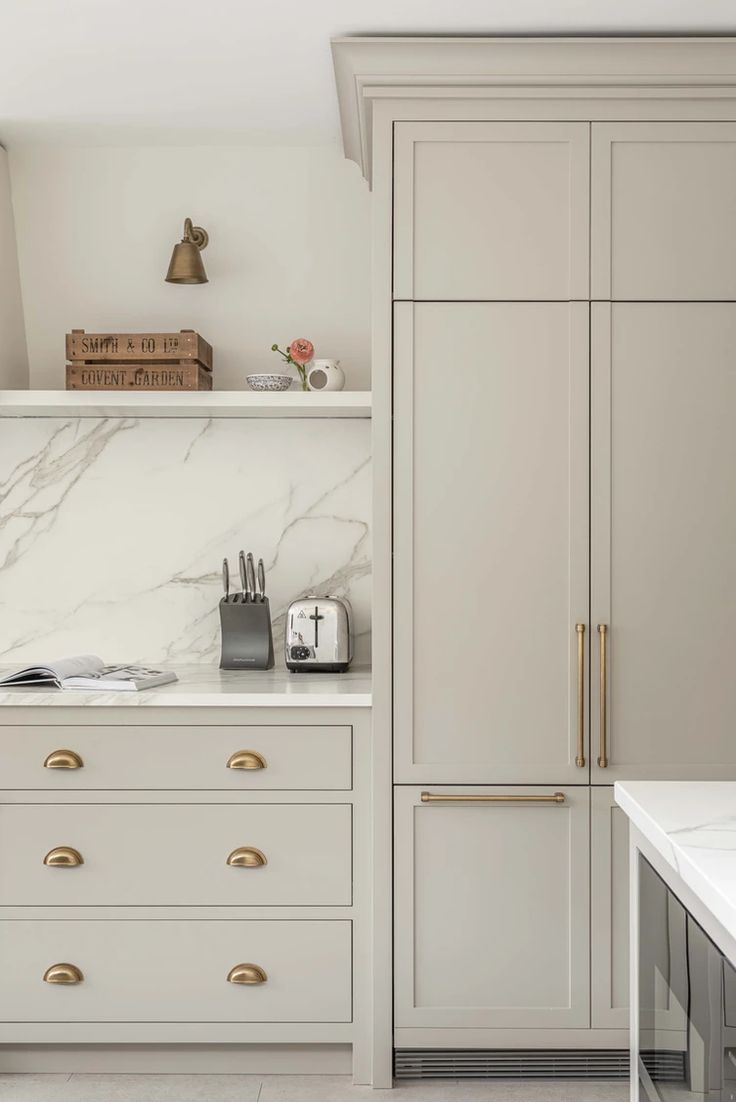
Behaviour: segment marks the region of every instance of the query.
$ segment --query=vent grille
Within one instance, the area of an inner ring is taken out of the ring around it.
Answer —
[[[402,1049],[395,1051],[395,1075],[397,1079],[447,1078],[452,1079],[472,1078],[489,1079],[629,1079],[630,1059],[628,1050],[534,1050]],[[652,1078],[661,1081],[682,1081],[685,1077],[685,1058],[682,1052],[642,1052],[642,1058]]]

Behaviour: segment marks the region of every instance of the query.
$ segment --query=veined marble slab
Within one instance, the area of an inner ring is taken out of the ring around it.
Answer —
[[[97,653],[107,662],[138,662],[178,666],[195,662],[216,664],[219,658],[219,604],[222,557],[229,556],[234,586],[240,547],[264,558],[277,654],[282,650],[285,609],[292,600],[309,592],[349,596],[355,612],[356,661],[369,661],[370,605],[370,424],[366,421],[104,418],[99,419],[0,418],[0,663],[16,666],[77,653]]]
[[[691,890],[704,907],[732,937],[736,940],[736,782],[662,781],[629,781],[615,784],[615,799],[634,825]]]
[[[371,707],[371,677],[369,669],[353,668],[342,674],[290,673],[284,669],[268,671],[224,671],[201,664],[190,666],[177,667],[178,682],[138,692],[75,691],[44,688],[0,688],[0,706],[25,707],[131,707]]]

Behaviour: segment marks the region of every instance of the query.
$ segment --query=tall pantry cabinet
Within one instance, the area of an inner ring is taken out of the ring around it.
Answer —
[[[733,39],[349,40],[334,43],[346,152],[361,162],[374,190],[374,415],[376,456],[375,751],[392,734],[394,806],[394,1042],[397,1049],[625,1049],[627,1042],[626,827],[612,799],[616,778],[735,778],[733,625],[736,621],[736,92],[736,43]]]

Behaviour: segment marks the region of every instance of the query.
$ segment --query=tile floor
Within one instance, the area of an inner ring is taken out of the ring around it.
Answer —
[[[627,1102],[628,1086],[624,1083],[538,1081],[534,1082],[506,1081],[500,1082],[466,1081],[404,1081],[390,1094],[352,1087],[349,1078],[340,1076],[300,1076],[198,1075],[0,1074],[0,1102],[352,1102],[382,1099],[392,1102],[547,1102]]]

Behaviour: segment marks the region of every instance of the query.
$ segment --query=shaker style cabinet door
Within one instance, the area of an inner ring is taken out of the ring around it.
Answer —
[[[736,431],[736,303],[597,303],[592,305],[592,522],[591,539],[592,587],[592,782],[607,785],[620,778],[665,779],[736,779],[736,743],[733,720],[736,710],[736,679],[733,675],[733,641],[736,618]],[[600,623],[608,629],[602,637],[596,630]]]
[[[395,780],[399,783],[586,783],[588,779],[587,730],[578,706],[579,679],[588,677],[587,640],[575,627],[588,621],[588,305],[579,303],[396,303],[394,339],[394,718]]]
[[[634,300],[736,300],[736,123],[592,123],[591,201],[591,298],[596,299]]]
[[[589,123],[399,122],[395,124],[394,191],[394,298],[411,300],[584,299],[588,298],[589,210]]]
[[[468,788],[429,786],[433,802],[422,802],[422,789],[408,787],[395,789],[395,1021],[396,1027],[492,1028],[586,1028],[589,1024],[589,790],[582,786],[561,789],[564,802],[555,802],[555,787]],[[484,802],[463,802],[456,797],[481,796]]]
[[[593,1028],[629,1028],[629,879],[628,818],[615,801],[612,787],[600,787],[591,789],[591,1000]]]

